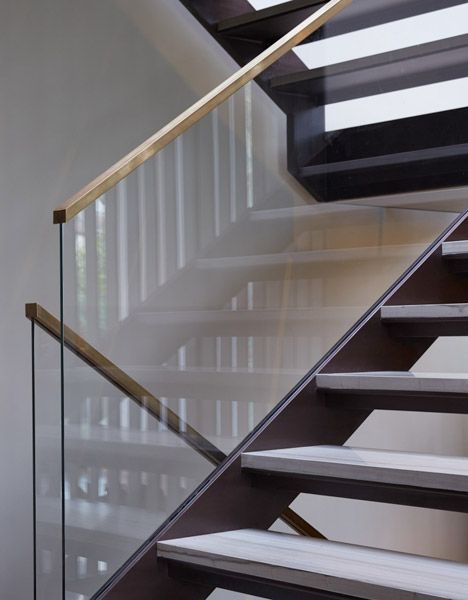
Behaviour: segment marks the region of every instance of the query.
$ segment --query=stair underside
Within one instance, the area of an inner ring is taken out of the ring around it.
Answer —
[[[468,600],[468,566],[459,563],[351,545],[312,539],[277,533],[253,530],[239,530],[168,541],[158,542],[158,555],[163,558],[204,570],[216,569],[237,575],[264,579],[275,585],[287,584],[297,586],[304,590],[318,590],[366,600],[430,600]]]
[[[289,2],[284,2],[280,4],[260,10],[224,20],[218,23],[217,27],[219,32],[226,35],[252,40],[256,42],[268,42],[281,37],[289,32],[326,3],[322,0],[292,0]]]
[[[375,196],[445,188],[466,185],[467,175],[466,159],[468,151],[467,107],[433,113],[423,114],[392,120],[353,126],[324,134],[323,142],[327,146],[317,153],[313,153],[298,164],[295,173],[304,181],[315,196],[323,201],[337,201]]]
[[[277,473],[313,478],[320,477],[336,478],[367,482],[464,492],[468,492],[468,459],[461,457],[448,457],[408,452],[399,452],[339,446],[310,446],[312,447],[294,448],[244,453],[242,457],[242,467],[254,472]]]
[[[455,159],[465,159],[468,155],[468,143],[450,145],[426,148],[403,152],[396,152],[388,154],[371,156],[355,159],[309,165],[300,169],[301,176],[305,178],[330,175],[336,173],[363,171],[370,169],[392,167],[411,163],[416,169],[419,164],[423,167],[432,161],[437,161],[437,173],[450,173],[459,169],[451,162]],[[397,177],[397,174],[392,172],[391,177]],[[416,171],[414,175],[419,175]]]
[[[468,35],[462,35],[385,53],[315,69],[306,70],[272,78],[269,83],[274,90],[313,97],[318,102],[326,104],[389,92],[464,77],[468,74]]]
[[[318,8],[326,3],[322,0],[292,0],[274,6],[225,19],[218,23],[218,31],[223,34],[258,41],[269,41],[287,33]],[[440,9],[440,0],[379,0],[378,6],[365,0],[355,1],[325,26],[320,36],[325,38],[414,16]],[[444,0],[444,8],[461,4],[465,0]]]

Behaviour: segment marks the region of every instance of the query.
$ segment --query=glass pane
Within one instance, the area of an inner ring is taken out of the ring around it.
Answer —
[[[35,396],[36,467],[36,540],[37,600],[60,600],[62,596],[62,564],[61,459],[60,436],[60,344],[38,326],[34,326]]]
[[[211,471],[212,465],[202,456],[194,451],[162,422],[155,419],[150,413],[123,394],[75,355],[68,350],[65,357],[67,389],[65,410],[66,464],[66,581],[68,590],[87,597],[92,595],[113,573],[148,538]]]

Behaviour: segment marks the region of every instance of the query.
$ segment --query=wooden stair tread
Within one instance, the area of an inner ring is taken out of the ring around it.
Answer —
[[[457,241],[444,242],[442,245],[442,253],[444,257],[449,260],[465,259],[468,258],[468,240],[461,240]]]
[[[468,566],[460,563],[353,545],[306,538],[287,534],[247,529],[158,542],[158,555],[163,558],[201,568],[215,568],[239,575],[259,577],[278,583],[294,584],[310,590],[320,590],[352,597],[370,600],[386,600],[398,596],[398,600],[430,600],[468,600]]]
[[[317,375],[317,385],[321,390],[344,391],[372,391],[425,393],[458,394],[468,394],[468,374],[423,373],[407,372],[356,372],[354,373],[322,374]]]
[[[464,321],[468,319],[468,303],[456,303],[452,304],[432,304],[410,305],[388,305],[381,308],[381,317],[384,322],[424,321],[428,320],[437,321],[445,320]]]
[[[460,457],[450,457],[410,452],[400,452],[341,446],[310,446],[312,447],[290,448],[257,452],[250,452],[242,454],[242,466],[246,469],[271,473],[278,473],[314,477],[325,477],[356,480],[371,482],[463,492],[468,492],[468,458]]]

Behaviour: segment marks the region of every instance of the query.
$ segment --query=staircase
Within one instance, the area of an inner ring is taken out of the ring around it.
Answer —
[[[467,512],[468,462],[466,458],[348,447],[339,444],[375,409],[467,414],[468,379],[466,375],[420,374],[406,370],[440,336],[466,335],[467,318],[465,265],[468,228],[465,214],[448,230],[369,312],[274,413],[250,436],[231,460],[167,528],[157,545],[158,559],[165,567],[160,577],[174,580],[169,597],[177,597],[177,585],[182,582],[193,586],[192,597],[205,597],[210,586],[257,594],[267,598],[335,598],[379,600],[388,598],[464,600],[468,599],[468,566],[461,563],[265,531],[275,516],[275,505],[301,492],[461,512]],[[239,505],[252,507],[248,515],[226,499],[232,494]],[[214,518],[205,520],[219,502]]]
[[[35,418],[37,423],[37,565],[43,598],[171,600],[206,598],[217,588],[269,598],[296,598],[382,600],[423,598],[468,599],[468,567],[458,563],[330,541],[289,507],[300,493],[466,513],[466,458],[346,446],[350,437],[375,409],[466,414],[467,376],[412,371],[414,365],[438,337],[467,335],[468,216],[449,214],[466,205],[464,190],[452,188],[465,182],[463,108],[335,130],[326,128],[326,110],[340,103],[464,76],[464,35],[308,69],[298,44],[317,44],[369,28],[427,14],[441,7],[435,0],[357,0],[340,12],[349,0],[295,0],[257,11],[245,0],[186,0],[182,2],[243,68],[54,211],[54,222],[60,225],[61,321],[34,305],[26,311],[33,324]],[[60,369],[49,363],[58,349],[39,352],[42,332],[61,344]],[[288,140],[288,169],[302,187],[283,168],[277,133]],[[280,517],[295,535],[268,530]],[[60,420],[50,402],[60,396]],[[465,3],[446,0],[446,10]],[[251,82],[255,79],[277,106]]]
[[[316,200],[325,202],[466,185],[468,176],[465,165],[468,152],[467,103],[455,99],[466,94],[461,90],[468,73],[468,33],[462,24],[466,17],[464,0],[431,1],[403,0],[354,0],[352,4],[304,42],[294,54],[290,53],[261,75],[258,82],[288,116],[288,166],[290,171]],[[278,2],[257,12],[246,0],[215,1],[181,0],[239,64],[244,65],[261,48],[265,48],[326,3],[318,0]],[[444,17],[430,24],[436,10],[445,11],[451,24],[449,33],[444,37]],[[376,50],[376,35],[369,40],[369,28],[380,28],[384,46]],[[442,39],[425,40],[424,33],[439,30]],[[450,99],[446,105],[434,103],[433,96]],[[399,33],[406,23],[408,39],[399,39]],[[421,39],[413,37],[416,30],[420,32]],[[460,27],[452,26],[460,19]]]

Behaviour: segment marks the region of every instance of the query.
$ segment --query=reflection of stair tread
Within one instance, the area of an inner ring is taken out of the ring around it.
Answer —
[[[117,541],[122,538],[130,542],[143,541],[169,516],[162,512],[150,512],[145,509],[111,504],[106,502],[94,502],[80,499],[66,500],[66,517],[67,537],[71,540],[91,545],[96,544],[108,545],[112,540]],[[60,507],[58,498],[38,498],[37,504],[39,533],[44,535],[53,534],[55,528],[60,526]]]
[[[204,476],[208,474],[206,468],[211,469],[211,465],[181,438],[167,430],[152,430],[140,431],[136,429],[122,429],[97,425],[73,425],[67,424],[65,429],[66,447],[68,453],[80,451],[80,456],[85,464],[92,464],[93,456],[97,465],[107,461],[109,454],[114,457],[117,468],[127,468],[125,458],[132,462],[134,468],[156,472],[163,466],[173,474],[190,477]],[[37,429],[38,443],[44,445],[44,440],[49,439],[58,444],[59,428],[42,426]],[[219,447],[223,447],[232,444],[232,438],[221,436],[209,436],[212,443]],[[91,461],[87,460],[89,451]],[[177,462],[181,468],[177,469]]]
[[[208,378],[214,381],[225,380],[227,385],[231,381],[234,385],[245,386],[249,386],[256,381],[270,381],[273,376],[295,377],[304,373],[299,369],[283,369],[261,368],[250,369],[242,367],[235,368],[231,367],[214,368],[208,367],[188,367],[184,368],[165,366],[154,367],[141,367],[131,368],[126,372],[147,374],[150,373],[157,375],[159,381],[169,381],[184,380],[195,383],[199,382],[202,383]]]
[[[426,246],[422,244],[408,244],[404,245],[393,245],[332,249],[278,253],[274,254],[239,256],[197,259],[197,267],[204,269],[249,268],[272,266],[279,266],[308,264],[312,265],[333,262],[368,260],[387,258],[397,258],[416,255],[422,252]]]
[[[253,370],[246,368],[187,367],[183,369],[173,366],[155,366],[133,367],[123,366],[123,371],[157,397],[194,399],[194,401],[253,402],[257,404],[276,403],[284,393],[299,381],[309,369],[285,369],[257,368]],[[70,395],[77,395],[82,398],[103,396],[123,398],[125,395],[104,380],[90,380],[88,367],[79,367],[65,371],[66,385]],[[52,383],[56,383],[57,373],[52,373]],[[321,355],[321,351],[317,353],[317,359]],[[44,371],[40,376],[44,377]]]
[[[372,209],[366,206],[359,206],[346,202],[343,203],[337,202],[335,203],[320,203],[315,204],[294,206],[271,209],[261,209],[252,211],[250,215],[251,220],[256,221],[286,219],[292,219],[341,214],[345,214],[349,213],[351,215],[364,212],[370,212]]]
[[[231,310],[227,309],[217,310],[191,310],[144,312],[138,313],[138,319],[146,324],[163,324],[167,323],[174,324],[201,323],[208,324],[269,322],[276,323],[287,321],[308,321],[321,322],[325,320],[344,320],[358,317],[363,311],[363,307],[317,307],[315,308],[251,309]]]
[[[286,369],[260,368],[250,369],[246,367],[223,367],[219,368],[209,367],[193,367],[159,366],[123,366],[123,371],[133,377],[140,383],[151,381],[155,383],[159,382],[183,380],[197,382],[202,378],[211,378],[215,381],[226,377],[226,382],[231,381],[237,385],[251,385],[245,380],[271,380],[272,376],[289,376],[294,377],[304,372],[300,369]],[[85,366],[66,370],[66,382],[71,383],[86,383],[86,378],[90,371]]]

